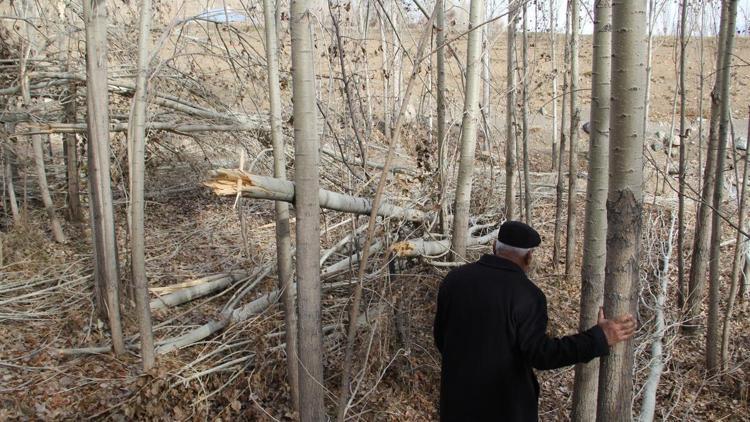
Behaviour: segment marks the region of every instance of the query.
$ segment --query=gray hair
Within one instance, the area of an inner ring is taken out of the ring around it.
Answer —
[[[525,257],[532,248],[521,248],[509,245],[506,244],[498,240],[495,240],[495,253],[498,254],[503,253],[508,254],[519,257]]]

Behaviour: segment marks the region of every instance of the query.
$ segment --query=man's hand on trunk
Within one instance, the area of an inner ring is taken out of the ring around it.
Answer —
[[[609,320],[605,318],[604,309],[600,306],[598,318],[598,324],[602,329],[606,337],[608,345],[611,347],[620,342],[626,341],[634,335],[636,328],[636,322],[634,318],[631,314],[625,314],[613,320]]]

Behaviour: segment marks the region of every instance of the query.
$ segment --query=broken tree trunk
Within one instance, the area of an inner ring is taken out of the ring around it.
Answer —
[[[239,186],[244,197],[290,202],[294,202],[295,194],[295,186],[293,182],[269,177],[251,174],[238,169],[219,169],[211,172],[211,178],[203,184],[212,189],[215,194],[222,196],[236,196]],[[319,200],[321,208],[364,215],[370,215],[372,208],[372,203],[369,199],[333,192],[319,188]],[[386,203],[382,203],[378,209],[377,216],[387,217],[419,222],[427,220],[428,216],[423,212]]]
[[[390,248],[394,256],[399,257],[418,257],[416,256],[429,257],[439,256],[446,253],[450,250],[451,240],[449,237],[448,239],[438,240],[416,239],[399,242],[395,244]],[[486,244],[497,238],[498,230],[495,230],[485,235],[476,237],[472,233],[489,226],[476,226],[467,233],[467,247]]]

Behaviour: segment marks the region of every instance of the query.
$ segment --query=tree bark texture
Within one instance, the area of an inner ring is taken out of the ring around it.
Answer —
[[[591,107],[590,117],[591,127],[589,141],[589,163],[584,230],[583,259],[581,274],[581,292],[579,330],[583,331],[597,323],[598,310],[602,303],[605,276],[607,221],[606,205],[608,188],[609,152],[611,53],[611,0],[596,0],[594,12],[593,55]],[[598,359],[586,364],[578,364],[575,369],[572,420],[583,422],[595,420],[598,382],[599,364]]]
[[[110,180],[110,152],[107,76],[107,42],[106,37],[107,21],[106,0],[88,0],[83,2],[86,37],[87,95],[88,150],[88,163],[90,198],[90,205],[96,274],[95,278],[99,294],[103,293],[107,300],[97,300],[105,305],[113,343],[113,350],[117,356],[125,352],[120,315],[120,302],[119,293],[120,285],[112,194]]]
[[[646,42],[646,0],[614,0],[612,4],[612,82],[611,90],[609,182],[607,201],[607,252],[605,270],[604,306],[606,315],[614,317],[627,313],[636,314],[639,279],[639,254],[641,234],[641,215],[643,208],[643,156],[644,134],[642,119],[645,112],[644,101]],[[608,356],[601,359],[597,417],[597,421],[631,420],[631,404],[633,380],[634,343],[632,339],[612,347]]]
[[[145,130],[147,99],[147,89],[149,73],[149,59],[151,52],[151,30],[152,8],[151,0],[142,0],[140,6],[140,24],[138,40],[138,50],[136,88],[132,106],[129,135],[130,149],[130,197],[131,275],[135,292],[135,298],[141,345],[141,356],[144,371],[149,371],[155,365],[154,343],[147,277],[145,266],[145,200],[144,196],[145,182]]]
[[[292,252],[290,236],[289,207],[286,201],[275,201],[277,270],[284,315],[286,347],[287,371],[287,379],[290,387],[290,391],[292,408],[299,412],[299,370],[297,344],[297,312],[295,300],[292,269]],[[268,73],[270,112],[270,123],[274,162],[274,177],[280,180],[286,180],[286,161],[285,148],[281,122],[281,97],[279,77],[278,38],[274,9],[276,5],[270,0],[263,0],[266,43],[266,54]]]
[[[469,221],[471,192],[474,172],[474,162],[478,125],[480,93],[481,47],[482,32],[478,30],[469,32],[467,46],[467,64],[465,96],[461,135],[461,143],[454,211],[452,245],[453,261],[466,260],[466,233]],[[484,0],[471,0],[469,30],[477,27],[481,22],[484,6]]]
[[[301,422],[316,422],[326,419],[324,401],[323,353],[321,315],[320,268],[320,239],[319,228],[320,212],[319,189],[319,142],[316,126],[316,105],[314,51],[311,22],[312,14],[310,0],[291,0],[290,5],[290,17],[292,52],[293,104],[295,151],[295,205],[297,222],[296,229],[296,264],[298,300],[299,389],[299,409]]]
[[[684,252],[685,240],[685,206],[686,184],[686,165],[687,157],[686,146],[688,139],[686,116],[687,96],[686,80],[687,40],[687,12],[689,4],[687,0],[683,0],[681,7],[680,30],[680,61],[679,68],[680,98],[680,135],[679,158],[679,180],[678,213],[677,254],[677,265],[678,287],[677,304],[680,309],[683,307],[685,295],[685,256]]]
[[[709,236],[711,232],[713,219],[710,218],[712,201],[714,195],[715,179],[719,145],[719,129],[721,113],[720,94],[722,74],[721,70],[723,57],[720,51],[717,54],[715,83],[711,93],[711,104],[709,134],[707,146],[706,162],[704,172],[701,199],[695,222],[694,240],[688,286],[686,313],[684,319],[683,332],[688,335],[695,335],[702,325],[700,320],[701,308],[705,294],[706,282],[706,273],[709,261],[706,257],[709,252]],[[719,39],[719,50],[725,45],[727,34],[726,20],[721,20]],[[723,2],[722,15],[727,6]]]
[[[507,53],[506,60],[507,64],[506,73],[507,80],[506,107],[506,137],[505,162],[506,175],[505,198],[505,212],[507,220],[514,220],[516,211],[515,210],[516,195],[515,186],[516,164],[516,137],[515,128],[516,86],[515,72],[516,68],[515,57],[516,25],[518,6],[515,2],[509,5],[507,35]]]
[[[570,277],[575,262],[576,250],[576,218],[577,198],[576,187],[578,168],[577,146],[578,142],[578,128],[580,120],[580,110],[578,106],[578,96],[579,76],[578,65],[579,35],[579,9],[578,0],[571,0],[571,22],[570,61],[571,65],[570,84],[570,106],[569,149],[568,197],[566,260],[565,265],[565,274],[566,278]]]
[[[719,48],[718,54],[722,56],[720,60],[722,65],[718,70],[721,74],[720,97],[720,119],[715,184],[712,201],[712,226],[710,246],[709,269],[709,301],[706,342],[706,368],[709,372],[715,374],[720,370],[720,355],[721,345],[719,312],[721,296],[720,288],[721,274],[720,262],[721,254],[720,246],[722,237],[720,216],[724,187],[724,169],[730,120],[730,75],[736,23],[738,0],[724,0],[724,6],[722,12],[722,21],[726,21],[726,35],[725,44]]]

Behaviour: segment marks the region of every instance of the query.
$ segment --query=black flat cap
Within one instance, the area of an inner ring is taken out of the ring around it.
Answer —
[[[498,234],[498,240],[503,243],[510,246],[526,249],[533,248],[539,246],[541,242],[541,238],[538,232],[530,226],[519,221],[506,221],[500,226]]]

